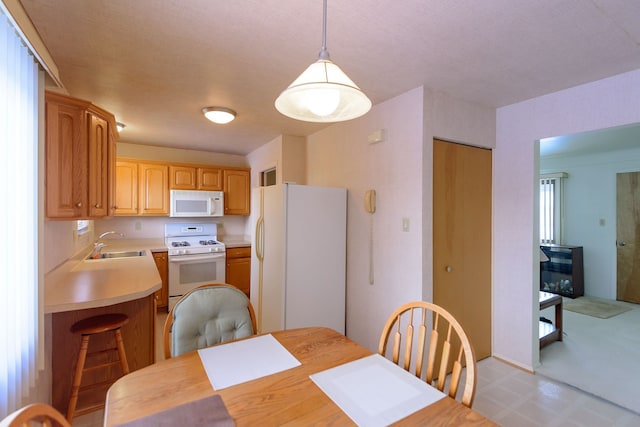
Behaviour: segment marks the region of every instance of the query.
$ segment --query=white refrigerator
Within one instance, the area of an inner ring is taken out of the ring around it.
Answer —
[[[251,267],[251,302],[256,313],[258,330],[262,333],[278,330],[315,326],[328,327],[345,334],[346,288],[346,217],[347,191],[343,188],[322,187],[288,184],[256,188],[252,192],[252,211],[251,220],[253,227]]]

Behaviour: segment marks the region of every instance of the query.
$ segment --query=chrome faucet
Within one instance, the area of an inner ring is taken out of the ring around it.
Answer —
[[[96,243],[100,241],[101,239],[107,235],[112,234],[117,234],[122,237],[124,237],[124,233],[113,231],[108,231],[99,235],[97,239],[96,238]]]
[[[96,259],[101,257],[101,251],[105,244],[99,241],[106,236],[112,234],[117,234],[122,237],[124,237],[124,233],[113,231],[108,231],[99,235],[93,245],[93,249],[90,255],[90,258]]]

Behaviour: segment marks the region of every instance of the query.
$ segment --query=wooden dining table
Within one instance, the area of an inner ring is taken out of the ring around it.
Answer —
[[[137,420],[214,395],[219,395],[236,426],[326,425],[344,426],[356,424],[310,379],[310,375],[374,354],[371,351],[331,329],[318,327],[271,332],[272,336],[302,364],[296,367],[219,390],[214,389],[207,375],[197,350],[170,359],[164,360],[131,373],[121,378],[110,387],[106,399],[104,426],[116,426]],[[395,425],[452,425],[495,426],[496,424],[450,397],[446,397],[398,421]]]

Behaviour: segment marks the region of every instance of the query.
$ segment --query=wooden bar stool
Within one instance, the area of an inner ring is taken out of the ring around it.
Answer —
[[[74,376],[67,414],[67,419],[70,423],[74,417],[104,408],[104,403],[76,411],[76,407],[78,400],[78,396],[80,392],[107,386],[113,383],[118,377],[104,381],[87,385],[81,387],[82,377],[84,372],[107,368],[119,364],[124,375],[128,374],[129,370],[120,328],[128,322],[128,317],[124,314],[104,314],[87,318],[74,323],[71,328],[71,333],[81,333],[81,344]],[[93,335],[106,332],[113,332],[115,339],[115,347],[99,351],[88,353],[89,338]],[[85,368],[86,358],[117,351],[118,358],[114,361],[109,361]]]

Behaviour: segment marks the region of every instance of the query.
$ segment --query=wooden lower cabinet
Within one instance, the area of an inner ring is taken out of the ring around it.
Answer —
[[[153,252],[154,260],[159,273],[162,280],[162,288],[155,293],[156,296],[157,308],[160,311],[166,312],[168,307],[168,251],[161,251],[159,252]]]
[[[250,295],[250,280],[251,258],[251,246],[244,247],[228,248],[226,250],[226,283],[233,285],[240,289],[249,297]]]
[[[111,306],[56,313],[51,314],[52,332],[51,340],[52,350],[52,405],[66,415],[73,377],[80,347],[81,335],[70,332],[71,326],[77,321],[93,316],[108,313],[123,313],[129,317],[129,321],[121,329],[128,365],[131,372],[155,363],[155,295],[151,294],[145,297]],[[108,368],[84,373],[82,383],[105,381],[121,375],[119,364]],[[107,386],[80,393],[77,410],[105,401]],[[115,343],[112,332],[92,336],[89,343],[89,352],[115,347]],[[114,359],[113,353],[96,356],[93,360],[87,359],[86,367]]]

